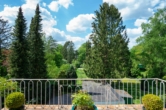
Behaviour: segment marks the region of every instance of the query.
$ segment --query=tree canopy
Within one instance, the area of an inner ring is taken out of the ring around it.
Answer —
[[[98,78],[105,78],[122,77],[127,76],[128,73],[130,69],[130,59],[128,47],[128,41],[129,41],[126,34],[125,27],[123,24],[122,18],[120,13],[117,8],[113,5],[109,5],[108,3],[102,3],[104,4],[100,5],[100,9],[96,11],[95,12],[94,23],[93,21],[92,26],[93,30],[89,40],[87,43],[85,66],[85,71],[88,76]]]
[[[11,50],[10,61],[10,68],[11,76],[17,78],[24,78],[29,76],[29,71],[28,54],[28,46],[26,36],[26,31],[27,29],[26,25],[26,21],[23,15],[22,9],[20,6],[19,11],[17,16],[17,20],[16,18],[15,23],[12,35],[13,36],[12,40],[13,39]]]

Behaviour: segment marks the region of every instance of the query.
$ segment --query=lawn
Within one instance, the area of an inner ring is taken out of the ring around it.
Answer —
[[[84,68],[78,68],[76,71],[78,78],[88,78],[85,73],[83,69]]]
[[[83,69],[84,68],[78,68],[76,71],[78,79],[84,78],[91,79],[87,77]],[[82,81],[81,80],[77,80],[77,85],[81,85],[80,86],[82,85]]]

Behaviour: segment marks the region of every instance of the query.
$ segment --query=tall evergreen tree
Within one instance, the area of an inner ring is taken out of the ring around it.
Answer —
[[[74,44],[72,41],[66,41],[63,47],[62,54],[64,59],[67,60],[68,63],[72,63],[72,62],[75,57]]]
[[[70,63],[70,65],[75,57],[74,44],[71,40],[68,47],[67,58],[68,63]]]
[[[87,49],[87,54],[85,62],[85,71],[87,75],[92,76],[97,78],[120,77],[126,76],[126,75],[129,71],[130,68],[128,68],[130,60],[128,46],[127,48],[128,43],[128,39],[126,34],[125,27],[123,23],[121,15],[118,10],[114,5],[110,5],[107,3],[103,3],[100,7],[99,11],[95,11],[95,15],[94,21],[92,24],[93,31],[91,35],[90,40],[91,43],[88,43],[89,45]]]
[[[26,37],[26,29],[27,29],[26,25],[26,21],[23,15],[22,9],[20,6],[19,11],[17,17],[15,21],[15,23],[13,31],[13,40],[11,49],[10,64],[11,76],[17,78],[27,78],[29,75],[29,71],[28,56],[27,52],[28,47]]]
[[[29,51],[29,55],[30,71],[30,77],[33,78],[45,78],[47,73],[46,72],[45,56],[44,51],[44,44],[42,38],[42,25],[41,23],[42,19],[40,13],[41,13],[39,7],[39,5],[37,5],[35,13],[35,15],[32,19],[31,21],[30,28],[28,36]]]
[[[70,45],[70,41],[66,41],[63,47],[62,52],[63,58],[67,60],[68,49],[69,43]]]

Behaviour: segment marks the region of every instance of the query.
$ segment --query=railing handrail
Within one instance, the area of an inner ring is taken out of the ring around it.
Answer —
[[[65,79],[61,78],[47,79],[36,79],[22,78],[13,78],[8,80],[155,80],[166,81],[158,78],[123,78],[125,79],[121,78],[69,78]]]

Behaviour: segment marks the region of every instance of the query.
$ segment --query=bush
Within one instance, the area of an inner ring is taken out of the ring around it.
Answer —
[[[2,98],[4,95],[4,91],[16,90],[17,88],[17,83],[12,81],[10,81],[2,77],[0,77],[0,88]]]
[[[162,76],[164,77],[161,79],[166,80],[166,76]]]
[[[162,110],[163,108],[163,101],[160,99],[161,98],[153,94],[148,94],[144,96],[143,95],[142,101],[144,106],[146,110]]]
[[[74,106],[75,104],[78,109],[79,107],[79,110],[94,110],[93,106],[94,104],[94,103],[91,97],[86,91],[81,91],[81,90],[76,93],[72,95],[73,100],[72,98],[72,103]]]
[[[14,92],[10,94],[9,94],[6,99],[5,103],[7,107],[8,108],[12,109],[13,108],[18,108],[22,106],[23,105],[25,101],[24,94],[20,92]]]

